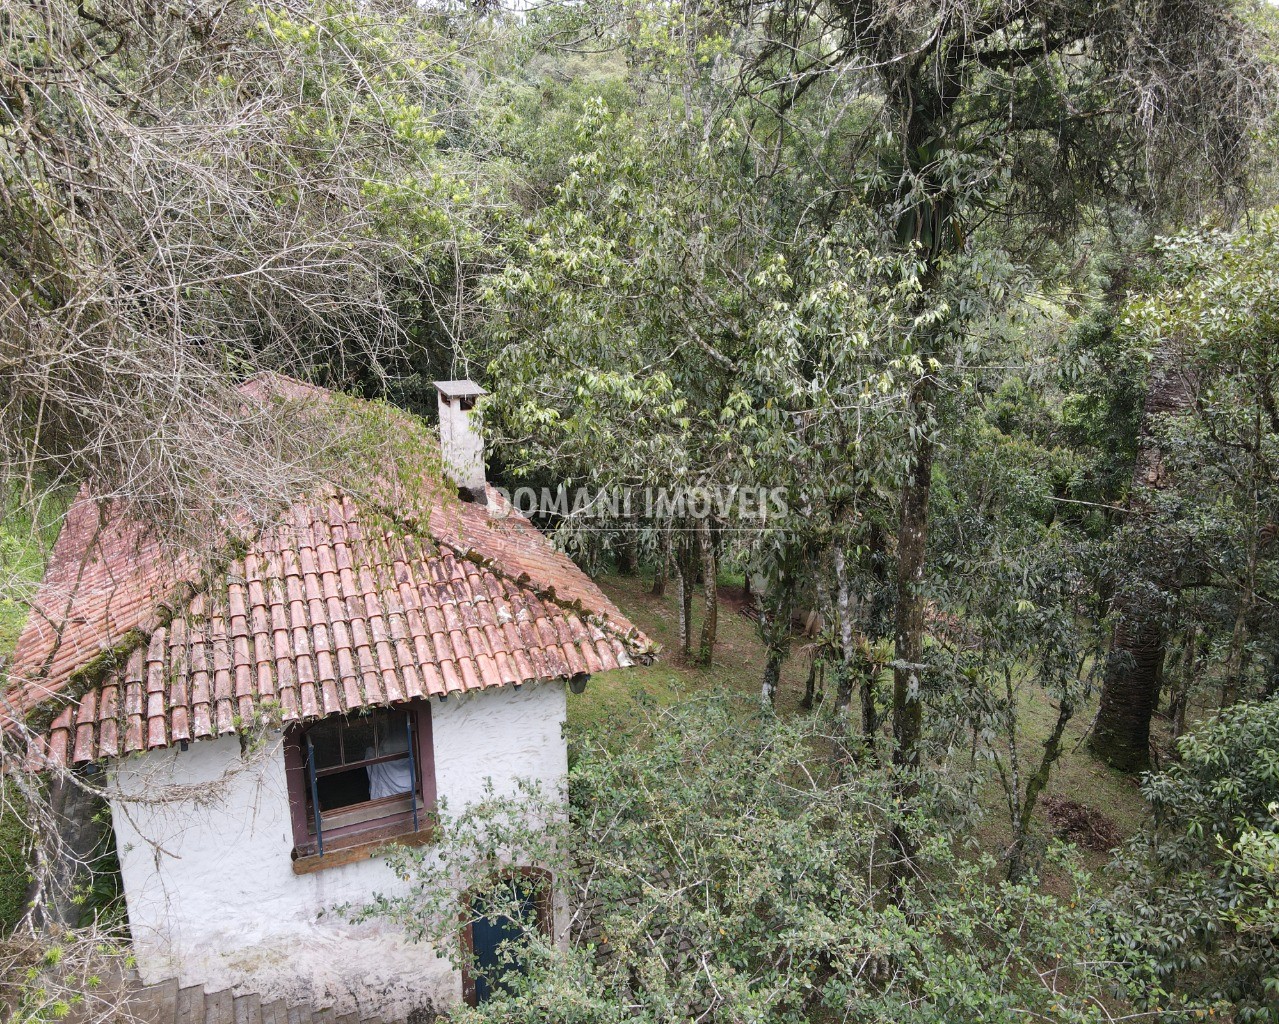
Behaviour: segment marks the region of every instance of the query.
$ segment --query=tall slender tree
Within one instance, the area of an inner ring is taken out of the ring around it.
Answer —
[[[1191,202],[1230,193],[1248,156],[1249,134],[1269,86],[1235,5],[1181,0],[1096,4],[1074,0],[960,0],[956,2],[773,0],[742,9],[761,40],[749,63],[748,89],[770,109],[760,121],[779,136],[803,130],[794,114],[818,101],[843,111],[856,101],[875,111],[859,138],[839,151],[853,154],[841,175],[825,167],[830,194],[823,210],[869,199],[882,215],[888,246],[900,254],[903,286],[914,296],[911,314],[885,346],[899,360],[906,459],[901,469],[898,501],[896,651],[893,703],[895,755],[907,796],[921,755],[922,699],[928,685],[925,640],[929,503],[935,447],[944,440],[941,397],[952,367],[979,356],[982,322],[1007,301],[996,267],[1021,256],[1006,240],[1068,231],[1089,211],[1111,202]]]

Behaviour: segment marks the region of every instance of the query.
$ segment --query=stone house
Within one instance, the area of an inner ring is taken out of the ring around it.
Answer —
[[[650,657],[654,647],[589,578],[484,483],[482,444],[473,406],[481,391],[468,381],[439,384],[441,450],[460,497],[441,498],[420,533],[392,528],[337,487],[301,499],[219,565],[169,551],[141,527],[83,494],[71,508],[13,660],[5,698],[10,713],[39,724],[32,759],[105,777],[133,942],[142,981],[224,988],[398,1019],[477,998],[437,950],[410,942],[389,923],[353,924],[332,908],[396,890],[399,884],[378,854],[389,843],[430,844],[432,811],[442,799],[455,809],[479,797],[487,779],[501,793],[528,777],[557,788],[567,771],[564,729],[567,687],[579,692],[593,673],[617,670]],[[274,376],[245,385],[246,398],[324,401],[327,392]]]

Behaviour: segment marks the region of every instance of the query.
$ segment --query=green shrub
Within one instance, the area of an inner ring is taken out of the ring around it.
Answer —
[[[1134,947],[1152,956],[1165,983],[1201,997],[1231,1003],[1240,1021],[1279,1021],[1279,859],[1273,807],[1279,799],[1279,698],[1231,707],[1179,742],[1180,762],[1168,770],[1148,776],[1142,789],[1153,810],[1153,824],[1134,839],[1119,857],[1126,878],[1118,896],[1140,925],[1130,937]]]
[[[410,891],[365,909],[364,915],[390,918],[459,958],[467,956],[456,940],[458,892],[500,877],[503,866],[537,863],[555,868],[558,888],[576,908],[593,907],[567,950],[527,928],[517,950],[528,971],[502,977],[508,989],[456,1020],[590,1024],[635,1021],[717,1024],[820,1020],[922,1022],[1100,1021],[1108,1007],[1142,1001],[1150,978],[1140,953],[1119,957],[1110,932],[1117,919],[1104,915],[1083,874],[1059,848],[1053,858],[1069,880],[1065,896],[1048,893],[1032,878],[1021,884],[999,883],[993,861],[956,854],[956,820],[930,795],[907,807],[898,800],[891,769],[862,764],[851,771],[833,764],[819,721],[779,719],[746,700],[711,695],[662,711],[624,745],[616,734],[584,742],[570,774],[570,820],[555,822],[553,805],[530,789],[442,819],[435,851],[405,850],[391,859]],[[908,823],[923,842],[912,874],[895,886],[893,827]]]

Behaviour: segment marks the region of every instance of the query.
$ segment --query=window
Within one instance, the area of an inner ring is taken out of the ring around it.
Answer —
[[[407,705],[326,718],[307,727],[292,730],[286,735],[285,756],[295,843],[294,860],[319,856],[423,829],[435,802],[434,772],[428,701],[414,701]]]

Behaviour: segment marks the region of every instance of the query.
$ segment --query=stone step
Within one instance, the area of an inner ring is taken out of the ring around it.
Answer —
[[[178,1002],[179,990],[177,980],[173,979],[145,987],[135,993],[130,1000],[130,1007],[135,1016],[149,1024],[178,1024]]]
[[[176,978],[143,987],[134,975],[124,980],[131,992],[129,999],[129,1014],[140,1024],[405,1024],[405,1022],[389,1022],[378,1016],[363,1017],[357,1012],[338,1014],[333,1007],[316,1008],[306,1003],[290,1005],[283,998],[263,1003],[259,994],[236,995],[229,989],[209,993],[201,985],[182,987]]]
[[[234,998],[234,1018],[235,1024],[262,1024],[262,1018],[260,998],[257,994],[247,994]]]
[[[289,1024],[287,1001],[279,999],[261,1005],[261,1014],[262,1024]]]
[[[204,1001],[205,1007],[204,1024],[236,1024],[236,1018],[233,994],[229,988],[215,993],[206,993]],[[197,1020],[191,1024],[200,1024]]]
[[[204,1024],[205,1014],[204,1000],[205,994],[202,986],[188,986],[179,990],[177,1001],[177,1019],[176,1024]]]

